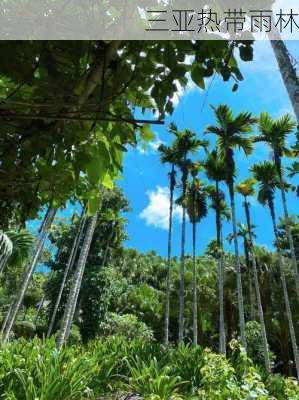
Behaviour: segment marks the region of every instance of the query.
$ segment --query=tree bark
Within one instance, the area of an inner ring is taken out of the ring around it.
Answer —
[[[80,290],[82,280],[85,268],[88,255],[90,248],[98,217],[98,212],[94,216],[89,219],[85,235],[76,269],[73,277],[69,295],[67,301],[65,308],[61,326],[57,340],[57,347],[59,351],[68,339],[67,335],[73,320],[75,310]]]
[[[8,237],[5,233],[0,231],[0,273],[2,272],[8,260],[12,253],[13,247],[11,240]]]
[[[181,248],[180,276],[179,299],[179,342],[182,342],[184,337],[184,302],[185,280],[185,245],[186,223],[186,212],[185,201],[187,185],[187,176],[183,180],[182,185],[183,183],[183,206],[182,225]]]
[[[193,221],[192,225],[192,229],[193,251],[193,268],[192,281],[193,303],[193,346],[197,346],[198,342],[198,333],[197,328],[198,324],[197,307],[197,281],[196,260],[196,223],[197,222]]]
[[[297,262],[294,243],[292,234],[291,229],[289,223],[289,215],[287,206],[286,195],[284,187],[284,183],[282,177],[282,173],[280,169],[279,173],[280,185],[284,214],[286,231],[291,253],[292,266],[293,274],[295,282],[296,291],[298,299],[299,299],[299,276],[297,266]]]
[[[52,208],[49,208],[45,217],[42,225],[40,231],[39,236],[33,249],[32,255],[25,271],[23,277],[19,290],[9,310],[9,314],[5,320],[6,324],[2,327],[3,333],[3,342],[7,341],[21,305],[23,301],[24,297],[29,285],[36,266],[43,250],[45,241],[50,227],[52,223],[55,216],[56,210]]]
[[[249,248],[248,243],[246,238],[244,238],[244,251],[246,263],[246,267],[248,276],[249,294],[250,302],[250,317],[251,321],[254,321],[255,319],[255,302],[253,289],[252,280],[251,268],[249,254]]]
[[[80,221],[79,227],[77,233],[75,237],[71,251],[66,268],[64,272],[58,295],[56,301],[52,315],[48,329],[46,338],[50,338],[54,325],[56,318],[57,313],[61,300],[63,292],[69,272],[73,267],[78,249],[82,239],[86,220],[85,213],[85,207],[82,211]]]
[[[41,311],[45,301],[45,296],[44,294],[39,304],[34,320],[34,324],[35,326],[38,320],[39,316],[39,315]]]
[[[249,205],[246,198],[245,199],[244,204],[247,226],[249,234],[249,244],[253,270],[254,284],[256,296],[259,318],[261,326],[261,330],[263,346],[263,351],[265,367],[266,370],[269,374],[271,371],[270,359],[269,354],[269,348],[266,329],[264,315],[261,298],[260,288],[258,276],[256,258],[254,252],[254,247],[251,228],[251,221],[250,214]]]
[[[224,318],[224,276],[223,253],[223,246],[221,236],[221,232],[222,228],[220,210],[216,208],[216,225],[217,243],[218,251],[219,253],[217,257],[218,277],[219,304],[219,353],[226,355],[226,338]],[[216,181],[216,189],[217,203],[220,197],[219,188],[219,183],[220,182]]]
[[[169,215],[169,220],[168,239],[168,243],[167,266],[166,290],[165,312],[165,316],[164,337],[166,347],[169,343],[169,326],[170,304],[170,293],[171,271],[171,264],[172,242],[172,230],[173,208],[174,187],[175,185],[174,180],[175,170],[173,164],[172,169],[170,176],[170,192]]]
[[[239,320],[240,333],[241,339],[241,343],[246,351],[247,345],[246,346],[245,325],[244,308],[243,295],[242,284],[241,271],[239,253],[237,234],[235,205],[233,182],[229,183],[229,189],[231,205],[232,224],[233,228],[234,246],[235,254],[237,285],[238,302]]]
[[[299,81],[297,76],[296,71],[292,64],[288,51],[285,44],[282,40],[271,40],[271,44],[276,58],[277,60],[281,75],[288,93],[296,116],[297,122],[299,125]]]
[[[277,252],[281,278],[282,285],[287,318],[288,319],[289,329],[291,340],[297,375],[297,380],[299,377],[299,357],[297,344],[295,332],[293,322],[291,309],[289,299],[287,287],[285,274],[284,267],[284,263],[279,244],[279,236],[276,221],[274,206],[273,201],[269,199],[268,203],[271,215],[273,229],[276,241]]]

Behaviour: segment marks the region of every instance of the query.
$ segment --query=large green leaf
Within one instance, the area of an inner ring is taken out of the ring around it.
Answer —
[[[200,65],[196,64],[192,67],[191,74],[192,80],[202,89],[204,90],[205,88],[204,75],[204,70]]]

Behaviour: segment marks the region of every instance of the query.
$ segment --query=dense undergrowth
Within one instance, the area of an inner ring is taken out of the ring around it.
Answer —
[[[119,337],[110,337],[109,339],[94,341],[85,346],[79,345],[68,345],[59,353],[56,349],[54,340],[43,341],[38,339],[13,341],[2,347],[0,354],[0,391],[2,400],[70,400],[108,398],[114,398],[119,393],[134,393],[145,399],[160,400],[196,399],[201,400],[238,400],[251,399],[268,400],[299,399],[299,388],[296,381],[276,375],[267,376],[253,364],[236,342],[231,342],[229,360],[207,349],[193,348],[188,345],[181,345],[164,349],[160,344],[137,340],[129,341]]]

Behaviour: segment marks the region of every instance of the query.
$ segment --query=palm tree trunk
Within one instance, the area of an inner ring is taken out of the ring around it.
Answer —
[[[5,233],[0,231],[0,274],[3,270],[8,260],[12,253],[13,247],[11,240],[8,237]]]
[[[235,205],[234,196],[234,191],[233,182],[229,182],[229,189],[231,206],[231,210],[233,230],[234,244],[236,264],[237,287],[238,301],[239,321],[241,341],[242,346],[246,349],[245,323],[244,310],[243,294],[242,285],[241,270],[239,254],[237,234],[236,219]]]
[[[298,124],[299,122],[299,81],[297,77],[295,68],[293,67],[292,62],[285,44],[282,40],[271,40],[271,43],[283,80],[293,107],[296,117]]]
[[[45,301],[46,296],[44,294],[43,296],[38,306],[38,307],[34,320],[34,325],[36,325],[41,311]]]
[[[197,327],[198,323],[197,308],[197,281],[196,260],[196,222],[193,221],[192,226],[193,248],[193,270],[192,281],[193,303],[193,346],[197,346],[198,342],[198,336]]]
[[[168,239],[168,243],[167,266],[166,290],[165,314],[165,321],[164,334],[165,334],[164,338],[166,347],[169,343],[169,326],[170,304],[170,293],[171,271],[171,264],[172,242],[172,230],[173,208],[174,186],[174,178],[175,170],[173,164],[172,169],[170,176],[170,192],[169,215],[169,220]]]
[[[82,239],[86,220],[85,213],[85,208],[83,208],[80,219],[80,222],[78,230],[74,240],[70,255],[68,261],[66,268],[64,272],[58,295],[56,301],[52,315],[48,329],[46,338],[47,337],[48,339],[51,335],[53,329],[61,299],[66,282],[69,272],[73,267],[78,249]]]
[[[249,252],[249,248],[248,243],[246,238],[244,238],[244,251],[246,263],[246,267],[248,276],[249,294],[250,302],[250,317],[251,321],[254,321],[255,319],[255,302],[253,289],[252,280],[251,268],[250,261]]]
[[[65,308],[61,326],[57,340],[57,347],[60,351],[62,347],[67,340],[67,335],[73,320],[75,310],[83,276],[88,255],[91,244],[97,221],[98,213],[96,213],[88,222],[85,237],[82,246],[79,258],[75,272],[73,277],[69,295],[67,301]]]
[[[226,354],[226,338],[224,318],[224,276],[223,253],[223,248],[221,236],[221,232],[222,228],[220,211],[216,209],[216,223],[217,245],[219,253],[217,258],[218,276],[219,305],[219,350],[220,354]],[[216,190],[217,202],[220,196],[219,193],[219,184],[216,180]]]
[[[263,352],[266,372],[271,373],[271,367],[270,363],[269,350],[267,335],[263,310],[261,298],[260,288],[258,276],[256,258],[254,252],[254,248],[252,236],[250,214],[249,205],[246,198],[245,199],[244,204],[247,226],[249,234],[249,244],[252,263],[255,290],[258,309],[259,318],[261,326],[261,330],[263,347]]]
[[[284,187],[284,183],[282,177],[282,173],[280,169],[279,173],[280,185],[284,214],[286,231],[290,248],[291,253],[292,265],[293,274],[295,282],[297,296],[299,300],[299,276],[297,266],[297,262],[295,250],[294,243],[290,226],[289,221],[289,217],[286,198],[286,195]]]
[[[287,287],[285,274],[284,267],[284,263],[279,244],[279,236],[277,227],[276,222],[274,205],[272,200],[269,200],[268,203],[270,211],[276,243],[278,258],[281,277],[283,292],[286,310],[287,320],[288,318],[289,329],[291,340],[293,352],[297,374],[297,378],[299,378],[299,357],[297,344],[295,332],[293,322],[291,309],[289,299]]]
[[[179,342],[183,341],[184,335],[184,306],[185,276],[185,245],[186,223],[186,212],[185,201],[187,185],[187,176],[186,179],[183,179],[183,206],[182,225],[181,248],[180,276],[179,299]]]
[[[52,223],[55,216],[56,210],[50,207],[47,212],[41,227],[38,239],[33,249],[32,255],[29,263],[24,273],[20,288],[9,310],[9,314],[5,320],[6,324],[3,328],[3,342],[7,341],[19,310],[32,277],[35,268],[42,252],[47,235],[50,227]]]

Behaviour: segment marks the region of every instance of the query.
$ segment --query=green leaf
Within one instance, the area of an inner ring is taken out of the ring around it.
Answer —
[[[192,80],[202,89],[204,90],[205,89],[204,74],[204,70],[201,66],[197,65],[196,65],[192,67],[191,76]]]
[[[114,186],[113,180],[108,172],[107,172],[102,181],[102,185],[108,189],[111,189],[112,190]]]
[[[140,129],[140,135],[142,139],[142,140],[146,141],[150,141],[155,139],[155,135],[153,131],[151,129],[149,124],[144,124]]]
[[[87,206],[87,212],[89,216],[91,216],[95,214],[98,210],[100,206],[100,193],[96,194],[98,195],[92,194],[94,195],[89,196]]]
[[[103,142],[99,142],[98,144],[92,147],[90,152],[91,160],[88,164],[86,170],[88,178],[91,184],[100,184],[105,175],[110,165],[110,156],[106,146]]]

